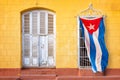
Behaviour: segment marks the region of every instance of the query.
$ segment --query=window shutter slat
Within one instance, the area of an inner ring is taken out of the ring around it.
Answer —
[[[30,13],[24,15],[24,32],[25,34],[29,34],[30,30],[30,26],[29,23],[30,21],[29,14]]]
[[[46,31],[45,22],[45,12],[40,12],[40,34],[45,34],[46,33],[45,29]]]
[[[48,14],[48,34],[53,34],[53,25],[54,27],[53,23],[53,19],[54,19],[52,14]]]
[[[38,23],[37,18],[37,12],[32,12],[32,32],[33,34],[37,34],[37,21]]]

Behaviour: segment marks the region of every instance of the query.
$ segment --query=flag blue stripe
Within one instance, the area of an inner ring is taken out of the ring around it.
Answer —
[[[95,62],[96,56],[96,48],[94,42],[93,37],[90,33],[89,35],[90,43],[90,55],[91,65],[94,72],[98,71],[97,70]]]
[[[105,29],[103,19],[103,17],[100,22],[99,29],[99,34],[98,39],[101,49],[102,53],[101,64],[102,71],[104,71],[106,68],[108,64],[108,52],[105,44],[104,37]]]
[[[82,30],[78,32],[82,32],[80,34],[82,33],[82,37],[84,38],[84,30],[83,25],[81,19],[80,22],[80,27]]]

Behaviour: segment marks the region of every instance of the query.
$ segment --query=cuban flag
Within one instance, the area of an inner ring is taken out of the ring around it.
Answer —
[[[105,43],[104,36],[105,32],[105,28],[104,24],[103,17],[99,17],[101,18],[87,19],[83,18],[79,18],[80,26],[82,34],[82,37],[84,37],[85,45],[87,49],[87,53],[90,61],[91,63],[91,65],[93,72],[97,73],[95,72],[103,72],[106,68],[108,64],[108,53]]]

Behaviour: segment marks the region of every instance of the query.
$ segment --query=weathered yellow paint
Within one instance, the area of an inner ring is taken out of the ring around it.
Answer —
[[[20,68],[21,66],[21,54],[22,56],[21,48],[22,44],[21,39],[21,11],[23,11],[23,10],[35,7],[39,7],[51,9],[51,10],[55,11],[56,15],[56,67],[59,68],[77,68],[78,66],[78,51],[77,34],[78,36],[77,29],[77,17],[75,16],[79,15],[80,11],[81,11],[87,8],[90,3],[92,3],[95,8],[101,10],[106,16],[105,22],[106,28],[106,33],[105,35],[106,43],[109,53],[109,63],[108,67],[111,68],[120,68],[120,5],[120,1],[118,0],[73,0],[29,0],[0,0],[0,68]]]

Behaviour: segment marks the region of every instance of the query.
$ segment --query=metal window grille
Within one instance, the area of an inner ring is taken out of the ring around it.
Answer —
[[[87,55],[87,48],[86,50],[84,39],[81,34],[81,29],[79,27],[79,64],[80,68],[90,68],[91,66],[91,64]]]

